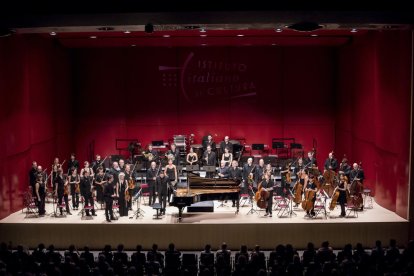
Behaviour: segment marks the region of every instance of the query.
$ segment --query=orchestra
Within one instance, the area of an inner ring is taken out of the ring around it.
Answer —
[[[137,180],[139,175],[148,184],[149,206],[153,205],[157,199],[161,205],[161,215],[165,215],[168,198],[176,196],[179,177],[187,173],[176,168],[183,164],[197,165],[196,173],[205,171],[205,179],[222,179],[237,182],[241,193],[248,193],[251,200],[258,196],[265,212],[265,216],[271,217],[273,206],[273,193],[277,195],[292,201],[292,208],[297,208],[301,202],[307,217],[311,218],[315,216],[314,204],[324,193],[330,201],[330,211],[334,209],[337,203],[340,207],[340,217],[346,217],[345,209],[350,200],[363,210],[362,198],[363,184],[365,176],[361,164],[353,163],[351,168],[345,154],[340,164],[331,150],[324,162],[323,173],[319,171],[314,149],[308,152],[305,158],[301,155],[294,159],[279,160],[275,163],[270,163],[270,159],[247,157],[244,162],[239,162],[240,158],[235,160],[233,154],[233,145],[226,135],[221,143],[218,154],[212,135],[208,135],[203,142],[204,152],[195,152],[193,146],[188,146],[188,154],[179,149],[175,143],[170,143],[168,151],[163,151],[162,155],[149,143],[147,150],[141,152],[142,158],[132,164],[133,159],[120,159],[109,163],[109,168],[105,170],[104,161],[98,153],[90,166],[89,161],[85,160],[79,174],[79,163],[73,152],[69,157],[65,175],[63,167],[65,162],[60,163],[58,156],[54,160],[49,174],[34,160],[28,174],[30,191],[38,208],[39,216],[45,216],[45,199],[48,195],[47,191],[49,175],[53,193],[62,216],[64,207],[67,214],[71,215],[70,209],[78,210],[81,195],[85,206],[93,206],[85,209],[86,215],[90,217],[89,210],[95,217],[94,198],[105,208],[105,218],[109,222],[115,219],[112,208],[114,200],[119,204],[119,216],[128,216],[128,211],[132,209],[132,204],[140,190]],[[204,166],[215,167],[215,172],[204,170]],[[333,192],[325,189],[327,183],[331,184]],[[236,206],[236,199],[232,198],[232,207]],[[229,199],[224,193],[220,199]],[[332,175],[331,183],[326,179]],[[72,203],[69,207],[69,195]],[[146,170],[145,162],[149,164]],[[136,163],[140,163],[139,170]]]

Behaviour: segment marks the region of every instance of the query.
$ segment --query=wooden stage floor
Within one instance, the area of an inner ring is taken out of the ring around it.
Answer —
[[[379,239],[386,243],[391,237],[404,242],[408,239],[409,224],[407,220],[380,206],[373,201],[372,208],[357,212],[358,217],[339,218],[340,210],[339,205],[331,212],[327,212],[327,217],[322,211],[315,219],[304,218],[305,212],[300,208],[293,208],[294,214],[277,217],[278,210],[273,211],[273,218],[265,217],[263,210],[250,214],[251,206],[247,204],[240,208],[239,214],[234,213],[236,208],[232,208],[230,201],[219,207],[221,202],[215,201],[214,213],[190,213],[184,212],[182,222],[178,222],[177,215],[178,211],[177,207],[167,207],[166,215],[159,219],[155,219],[155,211],[149,206],[141,204],[141,208],[144,212],[142,217],[136,218],[133,214],[138,208],[134,205],[134,211],[129,211],[129,217],[121,217],[116,221],[106,222],[103,210],[98,210],[97,215],[91,219],[82,218],[78,211],[72,209],[72,214],[65,217],[53,217],[53,205],[49,202],[46,207],[48,215],[44,217],[26,217],[25,212],[19,211],[12,214],[0,221],[0,241],[11,242],[15,245],[22,244],[34,248],[38,243],[53,244],[58,248],[65,248],[74,243],[78,248],[87,245],[94,249],[100,249],[105,244],[117,245],[122,242],[127,249],[134,249],[137,244],[143,245],[144,249],[149,248],[154,243],[165,249],[170,242],[174,242],[181,250],[201,250],[207,242],[216,248],[223,242],[227,242],[230,248],[238,249],[241,244],[247,244],[250,248],[259,243],[263,249],[271,250],[278,244],[292,243],[296,248],[305,248],[308,240],[317,244],[328,239],[335,248],[339,248],[348,243],[356,244],[358,241],[369,247],[374,245],[375,240]]]

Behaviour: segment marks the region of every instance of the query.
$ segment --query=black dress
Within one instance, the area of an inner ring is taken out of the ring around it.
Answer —
[[[119,183],[119,203],[118,201],[119,206],[119,210],[120,216],[128,216],[128,209],[127,202],[125,196],[125,191],[127,191],[127,183],[125,180],[121,183]]]
[[[96,200],[101,204],[103,204],[104,200],[103,195],[103,185],[95,184],[94,182],[94,184],[96,191]],[[95,182],[101,183],[104,179],[104,174],[100,175],[98,174],[97,173]]]

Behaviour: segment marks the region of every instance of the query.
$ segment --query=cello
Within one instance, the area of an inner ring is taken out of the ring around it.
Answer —
[[[355,176],[350,185],[350,192],[353,205],[358,209],[363,209],[363,196],[362,198],[363,184],[358,180],[357,180],[360,170],[362,162],[360,162],[356,171],[356,172]]]
[[[302,202],[302,207],[304,210],[308,212],[312,210],[314,206],[314,198],[316,194],[316,188],[314,189],[310,188],[305,188],[305,196],[304,200]],[[314,184],[312,181],[310,184]],[[312,177],[311,179],[313,179]],[[307,192],[306,190],[307,189]]]
[[[298,173],[298,179],[295,184],[293,188],[294,192],[294,200],[295,204],[298,204],[302,202],[302,198],[303,186],[304,186],[301,182],[302,178],[305,185],[307,184],[307,175],[304,170],[300,170]]]

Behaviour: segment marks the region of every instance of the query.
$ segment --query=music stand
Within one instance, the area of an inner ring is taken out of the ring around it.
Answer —
[[[187,172],[198,171],[199,169],[199,165],[186,165],[186,170]]]
[[[204,167],[203,165],[203,170],[207,171],[206,172],[206,177],[210,178],[214,177],[214,175],[216,171],[216,166],[209,166],[205,165]]]
[[[293,201],[294,195],[291,189],[288,188],[289,192],[291,196],[290,201],[290,209],[288,213],[291,218],[292,214],[296,216],[297,216],[296,212],[293,211]]]
[[[264,149],[264,144],[252,144],[252,150],[256,150],[263,151]]]
[[[248,187],[248,193],[250,197],[251,203],[251,209],[245,214],[247,215],[251,214],[256,213],[259,215],[258,211],[254,208],[254,202],[253,198],[254,196],[254,192],[251,187]],[[250,194],[249,192],[250,190]]]
[[[137,209],[132,216],[128,218],[131,219],[135,216],[136,220],[137,219],[140,217],[144,217],[145,210],[141,210],[140,206],[141,202],[142,188],[140,188],[138,192],[134,195],[133,200],[136,200],[137,204]]]

